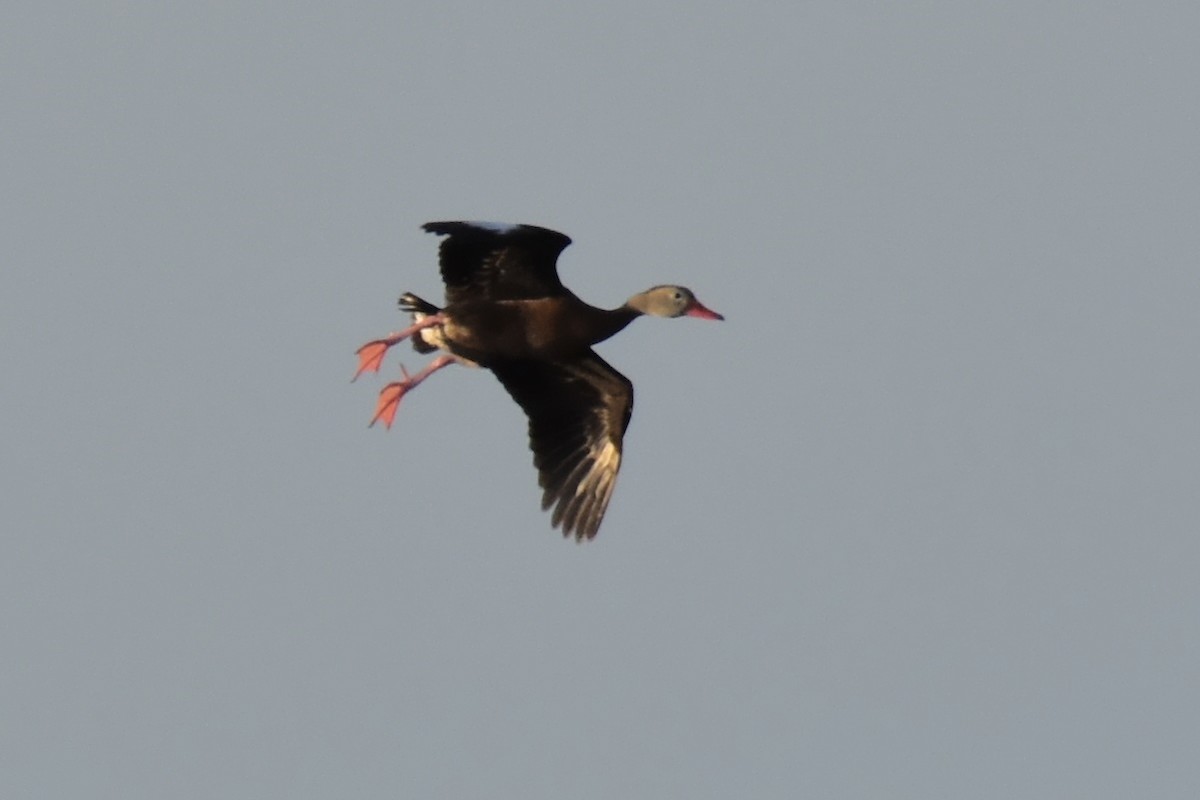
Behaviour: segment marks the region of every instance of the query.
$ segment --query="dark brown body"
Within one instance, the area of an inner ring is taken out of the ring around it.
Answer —
[[[533,299],[489,301],[466,300],[451,304],[442,311],[447,320],[440,330],[451,353],[486,367],[498,359],[522,359],[557,360],[576,357],[586,353],[591,346],[616,334],[638,316],[637,312],[624,307],[612,310],[601,309],[588,305],[573,295]]]

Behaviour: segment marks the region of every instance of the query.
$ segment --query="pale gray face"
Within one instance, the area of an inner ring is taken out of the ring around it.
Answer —
[[[683,316],[695,301],[695,296],[690,290],[684,287],[669,285],[655,286],[646,292],[647,302],[647,313],[659,316],[671,318]]]
[[[672,318],[688,315],[700,318],[721,320],[723,317],[707,308],[697,300],[693,292],[685,287],[673,285],[655,286],[635,298],[638,302],[632,304],[644,313],[656,316]]]

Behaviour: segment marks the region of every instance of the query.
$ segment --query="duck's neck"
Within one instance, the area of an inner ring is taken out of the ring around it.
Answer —
[[[599,343],[611,337],[622,330],[643,313],[626,304],[614,309],[593,309],[596,313],[591,344]]]

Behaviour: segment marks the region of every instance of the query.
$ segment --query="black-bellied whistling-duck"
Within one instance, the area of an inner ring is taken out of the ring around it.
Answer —
[[[387,349],[410,336],[417,352],[446,351],[413,376],[401,367],[405,379],[384,386],[371,425],[380,420],[390,429],[402,397],[435,371],[455,362],[489,368],[529,417],[529,439],[543,494],[543,510],[554,506],[552,524],[581,541],[595,537],[611,497],[621,458],[623,438],[633,406],[633,385],[590,348],[617,333],[642,314],[664,317],[689,316],[719,320],[724,318],[700,303],[690,290],[679,286],[656,286],[632,297],[621,307],[609,311],[586,304],[562,285],[556,270],[556,258],[571,241],[565,234],[535,226],[472,222],[430,222],[423,230],[448,237],[440,245],[440,270],[445,286],[446,306],[441,309],[408,292],[400,298],[400,308],[413,314],[412,326],[360,347],[358,374],[379,369]]]

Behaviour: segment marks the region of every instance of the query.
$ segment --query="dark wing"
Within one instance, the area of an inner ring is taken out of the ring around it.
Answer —
[[[533,299],[563,295],[565,290],[556,272],[556,258],[572,241],[560,232],[534,226],[471,222],[430,222],[422,226],[425,231],[447,236],[440,246],[440,266],[448,304],[470,299],[489,300],[510,300]]]
[[[630,381],[590,350],[581,358],[568,361],[505,361],[489,366],[529,418],[529,438],[543,493],[543,510],[554,506],[551,525],[562,528],[564,536],[574,535],[579,540],[594,538],[601,523],[612,494],[621,460],[623,436],[630,420],[633,403],[633,387]]]

